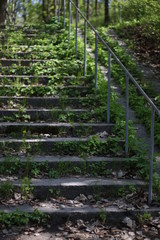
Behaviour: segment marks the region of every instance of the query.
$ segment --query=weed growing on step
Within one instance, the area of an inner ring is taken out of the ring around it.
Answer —
[[[100,209],[100,213],[99,218],[101,223],[102,221],[102,224],[105,224],[107,217],[107,215],[105,211],[101,208]]]
[[[127,194],[131,194],[136,192],[136,187],[133,185],[127,185],[129,186],[125,187],[124,186],[118,189],[118,196],[124,198]]]
[[[20,162],[19,158],[10,156],[6,156],[8,157],[5,157],[4,161],[0,163],[0,174],[5,174],[10,176],[10,175],[18,173],[22,166],[21,162]]]
[[[118,196],[124,198],[126,196],[126,192],[124,187],[120,187],[122,188],[119,188],[118,192]]]
[[[103,176],[107,177],[113,174],[111,169],[107,169],[107,162],[103,161],[99,163],[87,163],[85,159],[78,165],[77,164],[73,165],[74,164],[70,161],[62,162],[57,163],[56,167],[49,167],[48,162],[48,161],[41,163],[34,163],[31,159],[29,155],[28,154],[26,161],[26,163],[22,163],[18,158],[11,157],[7,157],[0,165],[0,173],[7,176],[12,176],[18,173],[20,174],[18,175],[24,179],[27,178],[28,182],[27,181],[27,185],[29,185],[29,180],[31,177],[38,178],[44,176],[50,178],[54,178],[63,177],[71,174],[72,175],[87,175],[85,174],[92,176]]]
[[[143,213],[145,214],[140,214],[140,212],[137,216],[137,220],[140,225],[143,225],[148,223],[151,219],[151,214],[147,212]]]
[[[24,226],[32,223],[37,224],[47,224],[48,220],[49,220],[49,216],[41,212],[40,212],[36,209],[31,213],[27,213],[17,210],[11,213],[6,213],[3,211],[0,212],[0,225],[5,227],[10,228],[13,226]]]
[[[0,184],[0,194],[2,199],[8,199],[12,197],[14,191],[14,187],[12,183],[8,180],[5,182]]]
[[[20,186],[21,190],[22,198],[25,200],[29,198],[31,198],[32,194],[32,193],[34,189],[35,188],[31,187],[31,182],[30,178],[26,177],[24,177],[21,181],[21,188]]]

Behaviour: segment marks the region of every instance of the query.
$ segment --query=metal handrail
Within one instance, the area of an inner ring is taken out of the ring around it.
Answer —
[[[80,10],[80,9],[76,7],[75,3],[71,0],[69,0],[71,3],[76,9],[88,24],[98,37],[100,40],[110,52],[111,54],[119,64],[122,68],[132,81],[142,94],[154,109],[160,117],[160,111],[150,98],[148,96],[137,82],[135,79],[123,64],[116,55],[111,49],[107,43],[105,41],[99,34],[97,31],[84,15]]]
[[[97,61],[98,40],[100,40],[104,45],[108,51],[108,82],[107,113],[107,122],[110,123],[110,107],[111,85],[111,55],[121,67],[124,72],[126,79],[126,105],[125,109],[126,111],[125,118],[126,122],[125,131],[125,153],[127,158],[128,156],[128,132],[129,110],[129,80],[133,81],[132,82],[137,88],[150,105],[151,109],[151,136],[150,157],[149,178],[149,185],[148,204],[150,205],[152,201],[152,191],[153,173],[153,169],[154,147],[154,128],[155,118],[155,114],[156,112],[160,118],[160,111],[158,108],[144,91],[132,75],[123,64],[109,46],[106,42],[99,34],[97,31],[88,20],[81,11],[72,0],[69,0],[69,40],[70,42],[71,24],[71,5],[73,5],[76,10],[76,21],[75,54],[77,59],[77,35],[78,21],[77,16],[78,18],[78,13],[81,15],[84,20],[84,28],[85,26],[84,35],[84,76],[86,75],[87,63],[86,53],[87,37],[87,24],[88,24],[95,34],[95,90],[97,87],[97,69],[98,59]],[[64,15],[64,22],[65,20],[65,13]]]

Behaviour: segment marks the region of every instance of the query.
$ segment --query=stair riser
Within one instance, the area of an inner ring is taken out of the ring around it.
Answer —
[[[0,62],[1,66],[5,67],[8,66],[12,66],[13,64],[16,65],[14,64],[21,66],[26,66],[27,67],[35,63],[40,62],[38,63],[43,63],[44,61],[31,60],[27,61],[28,60],[24,60],[18,59],[20,60],[0,60]]]
[[[17,141],[19,140],[12,142],[11,139],[9,143],[9,141],[5,142],[5,140],[0,142],[0,147],[1,153],[7,152],[8,154],[12,154],[12,150],[19,152],[21,151],[25,153],[40,154],[46,154],[65,155],[80,156],[83,154],[87,155],[87,154],[91,155],[102,156],[110,155],[116,157],[116,153],[120,154],[120,153],[124,154],[124,143],[123,141],[119,142],[120,141],[114,142],[102,142],[97,144],[94,144],[94,150],[92,144],[87,140],[81,141],[83,140],[76,141],[76,142],[72,140],[67,142],[65,140],[63,141],[50,141],[46,137],[46,141],[35,141],[37,142],[31,141]],[[112,151],[116,146],[117,152],[113,154]]]
[[[19,104],[27,108],[31,107],[34,108],[45,108],[47,109],[57,107],[65,108],[65,107],[69,106],[73,108],[80,108],[83,106],[84,109],[84,103],[85,105],[85,106],[89,105],[89,101],[86,100],[88,99],[83,98],[80,100],[77,98],[65,99],[65,100],[57,98],[47,98],[43,97],[39,98],[38,97],[26,98],[25,97],[19,98],[14,98],[0,97],[0,104],[1,106],[6,105],[6,106],[8,105],[8,101],[12,100],[15,104]],[[93,99],[90,100],[93,102],[93,106],[95,104]],[[98,99],[97,102],[98,104]]]
[[[99,206],[99,209],[91,211],[77,211],[68,212],[64,210],[65,211],[58,211],[52,214],[50,212],[46,212],[50,217],[50,223],[52,227],[56,227],[60,225],[66,223],[64,222],[70,221],[74,223],[77,223],[77,220],[82,219],[80,220],[91,222],[95,219],[95,221],[97,220],[101,220],[102,222],[102,212],[104,216],[106,216],[105,224],[106,226],[110,226],[114,228],[117,227],[117,228],[121,228],[126,226],[123,222],[126,217],[128,217],[131,219],[136,221],[137,219],[137,215],[140,214],[143,216],[146,212],[145,210],[133,211],[122,211],[124,210],[117,212],[119,211],[112,212],[114,211],[109,212]],[[157,217],[159,216],[158,211],[156,211],[150,213],[152,217]]]
[[[24,37],[26,38],[24,40],[18,39],[17,40],[12,38],[4,39],[1,38],[0,41],[1,42],[3,43],[2,46],[7,44],[14,45],[12,44],[20,45],[27,44],[28,46],[33,45],[38,45],[42,44],[42,46],[45,46],[47,44],[52,44],[52,39],[54,38],[51,38],[47,39],[47,41],[46,41],[42,43],[42,40],[41,42],[39,38]],[[45,41],[46,39],[46,37],[45,39],[44,37]],[[56,44],[56,42],[53,43]]]
[[[112,126],[107,126],[109,127],[103,126],[93,126],[95,127],[89,126],[90,127],[84,126],[40,126],[19,126],[17,123],[17,126],[3,126],[3,123],[0,127],[0,135],[7,134],[8,136],[13,134],[14,133],[16,137],[23,137],[23,132],[26,131],[26,135],[32,137],[32,134],[45,134],[56,135],[64,137],[71,136],[77,137],[84,136],[88,136],[92,134],[95,134],[99,132],[103,132],[105,131],[109,134],[111,134],[112,130]]]
[[[94,90],[93,92],[92,87],[88,88],[87,87],[79,86],[78,88],[74,87],[66,87],[63,89],[54,89],[53,87],[53,91],[52,93],[52,88],[48,86],[32,86],[32,93],[30,86],[25,87],[20,87],[8,86],[10,87],[4,86],[0,86],[0,90],[1,96],[14,96],[18,94],[20,96],[38,96],[36,97],[43,96],[53,96],[59,94],[63,97],[64,96],[72,97],[76,97],[80,96],[81,97],[85,97],[89,94],[93,94]],[[28,87],[28,89],[26,88]]]
[[[126,211],[122,209],[123,210],[113,210],[109,208],[101,208],[101,206],[100,206],[95,209],[89,208],[83,208],[83,207],[80,209],[74,208],[69,211],[69,209],[54,209],[52,208],[46,209],[43,207],[37,207],[38,211],[42,212],[45,214],[50,216],[49,223],[53,229],[55,227],[57,230],[57,226],[63,225],[64,224],[68,221],[70,221],[77,224],[77,220],[81,220],[91,222],[94,220],[99,220],[103,221],[102,216],[102,212],[105,219],[106,217],[105,224],[107,226],[116,227],[120,228],[125,227],[127,226],[123,222],[126,217],[136,221],[137,220],[137,216],[139,213],[142,217],[146,213],[146,210],[140,210]],[[159,217],[159,210],[157,209],[150,210],[150,208],[147,212],[153,217]],[[1,206],[0,210],[2,210],[6,213],[10,213],[17,210],[17,206],[6,210],[6,208]],[[22,208],[22,206],[19,206],[18,209],[25,212],[29,213],[33,212],[33,209],[27,206],[27,207]]]
[[[122,187],[111,185],[108,186],[102,185],[88,186],[78,186],[80,185],[74,186],[53,186],[55,187],[49,186],[35,186],[31,184],[30,187],[33,187],[33,196],[38,199],[42,200],[42,201],[50,198],[54,196],[54,197],[59,196],[65,197],[69,199],[73,199],[80,195],[80,194],[84,194],[85,196],[92,195],[98,198],[98,197],[103,196],[109,199],[114,199],[118,197],[119,197],[119,189],[123,188]],[[143,186],[137,186],[136,184],[135,188],[138,190],[143,189],[144,191],[145,187]],[[124,191],[128,192],[129,188],[128,186],[124,186]],[[18,191],[20,191],[20,186],[15,186],[15,190]],[[52,192],[51,194],[51,189],[53,190]]]
[[[18,59],[16,58],[21,59],[19,58],[27,59],[31,59],[29,60],[35,59],[39,60],[43,59],[45,60],[49,60],[53,59],[53,54],[54,53],[50,54],[48,52],[48,56],[46,51],[46,54],[43,55],[41,52],[41,54],[34,51],[30,52],[32,53],[28,52],[22,52],[14,53],[16,52],[10,53],[12,52],[8,53],[7,52],[5,53],[0,53],[0,55],[2,58],[13,59]],[[56,54],[54,57],[58,57],[56,58],[61,59],[60,56],[56,56]]]
[[[65,122],[69,121],[74,122],[72,121],[78,122],[80,121],[85,122],[87,118],[89,120],[93,118],[95,116],[91,115],[88,115],[88,113],[80,110],[78,111],[71,112],[69,111],[54,111],[56,110],[50,111],[35,111],[29,111],[29,110],[24,113],[21,114],[18,110],[16,111],[12,111],[2,110],[4,111],[0,111],[0,121],[2,122],[6,122],[4,121],[9,120],[13,122],[16,121],[26,121],[24,120],[33,121],[37,121],[35,122],[44,121],[49,122],[58,121]]]
[[[6,30],[6,26],[2,26],[1,24],[0,28],[0,32],[7,32],[7,34],[9,29],[9,33],[19,31],[17,32],[22,31],[23,34],[37,34],[37,33],[40,34],[40,33],[44,34],[42,36],[45,34],[43,33],[51,33],[52,35],[53,31],[53,30],[52,30],[45,28],[43,30],[41,29],[26,29],[20,25],[21,26],[11,26],[11,28],[7,29]],[[59,30],[56,30],[54,29],[54,35],[55,33],[59,33],[61,32],[60,28]],[[38,35],[39,37],[40,39],[40,36]]]
[[[17,39],[15,38],[16,36],[17,35],[11,36],[8,32],[5,38],[1,37],[0,38],[0,42],[4,41],[7,42],[7,40],[13,40],[14,37],[14,42],[18,43],[21,42],[25,42],[26,44],[27,40],[35,41],[33,40],[37,41],[35,40],[46,39],[51,40],[53,39],[53,35],[48,35],[46,30],[46,34],[45,35],[43,31],[42,33],[43,33],[42,35],[39,31],[38,35],[35,31],[28,32],[26,31],[23,31],[23,33],[18,32],[17,34],[21,34],[20,36],[24,39],[19,40],[21,39]],[[57,31],[57,33],[59,33],[62,31]],[[12,29],[11,31],[13,32]]]
[[[50,77],[45,76],[43,77],[27,76],[23,77],[19,76],[0,76],[0,84],[7,85],[12,85],[17,83],[22,83],[26,85],[35,84],[41,84],[45,85],[49,84],[62,83],[66,86],[68,85],[79,84],[81,86],[87,86],[89,84],[93,84],[93,80],[91,79],[85,79],[87,80],[80,79],[78,80],[70,78],[69,77],[64,79],[62,78],[58,80],[55,79],[55,80]]]
[[[104,161],[102,156],[102,160],[97,162],[95,161],[87,161],[83,160],[79,161],[70,161],[48,162],[49,161],[43,162],[37,162],[30,160],[29,165],[28,177],[35,177],[39,179],[40,178],[44,177],[53,178],[62,177],[70,175],[75,176],[82,176],[86,175],[91,177],[95,176],[111,177],[111,175],[113,171],[117,173],[123,168],[123,171],[127,169],[128,165],[123,161],[119,162],[115,160],[106,162]],[[19,173],[19,179],[24,178],[26,175],[27,167],[27,161],[19,161],[15,159],[16,160],[11,162],[3,161],[5,162],[0,162],[0,167],[2,167],[4,172],[3,176],[13,176],[11,177],[17,176],[17,173]],[[13,171],[13,167],[14,165],[14,169]]]

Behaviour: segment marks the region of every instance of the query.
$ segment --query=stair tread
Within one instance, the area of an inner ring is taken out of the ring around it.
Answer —
[[[47,160],[48,164],[50,162],[69,162],[67,161],[74,162],[85,162],[83,161],[90,162],[99,162],[103,161],[108,162],[112,162],[114,161],[119,162],[124,161],[125,163],[127,159],[125,158],[120,158],[116,157],[110,158],[112,157],[107,157],[101,156],[103,157],[97,156],[93,156],[85,158],[86,159],[76,156],[54,156],[47,155],[43,156],[31,156],[30,161],[37,162],[37,163],[46,162]],[[18,157],[19,160],[23,162],[26,162],[27,160],[27,158],[25,157]],[[7,158],[2,157],[2,159],[0,156],[0,162],[6,161],[4,160]]]
[[[77,178],[70,176],[72,177],[66,177],[55,179],[46,179],[48,178],[39,179],[31,178],[30,183],[31,186],[36,186],[34,187],[43,186],[47,187],[50,186],[55,186],[72,187],[93,186],[98,186],[102,185],[107,186],[127,186],[132,185],[147,186],[147,183],[141,180],[129,179],[113,179],[98,177],[95,178],[91,177],[77,177]],[[14,180],[12,181],[14,186],[21,186],[22,183],[21,180]]]
[[[111,127],[115,125],[111,123],[110,124],[106,123],[75,123],[77,122],[71,123],[62,123],[58,122],[54,123],[53,122],[51,123],[47,123],[45,122],[41,123],[37,123],[21,122],[1,122],[0,127],[11,126],[54,126],[52,127],[56,126],[60,126],[73,127],[80,126],[84,127],[82,126],[88,126],[86,127],[90,126],[94,127],[95,125],[95,127],[100,126],[106,126],[106,127],[110,126]]]
[[[25,109],[25,112],[36,112],[34,111],[39,112],[45,111],[43,112],[58,111],[62,111],[67,112],[71,111],[80,112],[88,112],[88,110],[86,109],[79,109],[71,108],[67,108],[63,110],[59,108],[52,109],[42,108],[36,108],[32,109]],[[19,113],[19,109],[11,109],[7,108],[9,109],[0,109],[1,112],[7,112],[11,111],[16,112],[18,111]]]
[[[44,207],[38,207],[35,203],[35,206],[33,206],[28,204],[12,206],[7,207],[3,205],[0,205],[0,210],[4,210],[6,212],[16,211],[17,209],[21,211],[28,212],[32,212],[36,209],[37,209],[42,212],[44,212],[50,214],[58,212],[65,213],[82,213],[86,214],[88,212],[101,212],[102,210],[100,207],[96,207],[85,204],[84,206],[80,206],[72,207],[66,206],[63,204],[58,208],[59,207],[54,207],[54,205],[49,203],[47,204],[46,202],[42,202],[43,206]],[[107,212],[110,213],[115,213],[119,212],[120,213],[124,213],[129,212],[125,209],[121,209],[116,206],[109,206],[107,207],[103,207],[103,210]],[[157,207],[151,207],[147,209],[147,212],[153,213],[155,212],[159,212],[159,208]],[[135,209],[131,211],[134,213],[146,212],[146,209],[142,209]]]
[[[41,100],[45,99],[43,100],[47,99],[51,99],[55,100],[53,99],[63,100],[63,97],[55,96],[42,96],[44,97],[40,96],[34,96],[28,97],[30,96],[26,97],[28,96],[0,96],[0,99],[34,99],[32,100],[37,99],[41,99],[39,100],[43,99]],[[81,97],[80,99],[77,97],[68,97],[65,99],[66,101],[69,100],[81,100],[85,99],[84,100],[88,99],[92,99],[91,95],[90,97]],[[95,97],[94,98],[95,100]]]
[[[21,84],[17,86],[12,84],[13,85],[4,85],[0,84],[0,87],[12,88],[16,87],[15,88],[25,87],[25,88],[29,86],[30,87],[41,87],[43,86],[45,88],[50,87],[50,85],[44,86],[46,85],[40,84],[33,84],[30,86],[25,84]],[[74,88],[77,89],[87,89],[91,87],[89,86],[85,85],[87,86],[75,85],[63,85],[65,86],[56,87],[59,89],[63,89],[61,90],[66,89],[72,88],[71,89],[73,88],[74,90]]]
[[[57,138],[38,138],[30,139],[26,138],[25,141],[27,143],[45,142],[64,142],[62,141],[69,142],[80,142],[78,141],[84,142],[88,141],[92,138],[90,137],[80,137],[82,138],[78,137],[68,137],[64,138],[60,137],[55,137]],[[5,140],[6,144],[7,142],[18,143],[24,143],[24,140],[22,139],[9,138],[5,137],[7,138],[0,138],[0,143],[3,143]],[[99,141],[101,142],[105,142],[106,139],[101,139],[100,137]],[[119,142],[124,142],[124,140],[119,140]]]

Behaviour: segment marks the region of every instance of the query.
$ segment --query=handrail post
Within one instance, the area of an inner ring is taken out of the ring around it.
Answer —
[[[128,129],[129,113],[129,77],[127,73],[126,76],[126,102],[125,117],[125,156],[128,157]]]
[[[149,175],[149,188],[148,203],[150,205],[152,201],[152,193],[153,177],[153,166],[154,150],[154,129],[155,115],[155,111],[152,107],[151,114],[151,141],[150,156],[150,160]]]
[[[98,53],[98,37],[96,33],[95,34],[95,93],[97,93],[97,67],[98,55],[97,51]]]
[[[58,24],[60,20],[60,0],[58,0]]]
[[[111,88],[111,54],[109,50],[108,51],[108,90],[107,105],[107,123],[110,123],[110,102]]]
[[[70,42],[71,28],[71,1],[69,0],[69,42]]]
[[[84,76],[86,76],[87,66],[87,58],[86,53],[87,39],[87,22],[86,19],[84,24],[85,26],[84,40]]]
[[[77,60],[77,37],[78,33],[77,35],[78,27],[78,11],[76,6],[76,26],[75,39],[75,56]],[[77,0],[76,0],[76,4],[77,4]]]
[[[63,27],[65,30],[65,7],[66,3],[65,0],[63,0]]]

